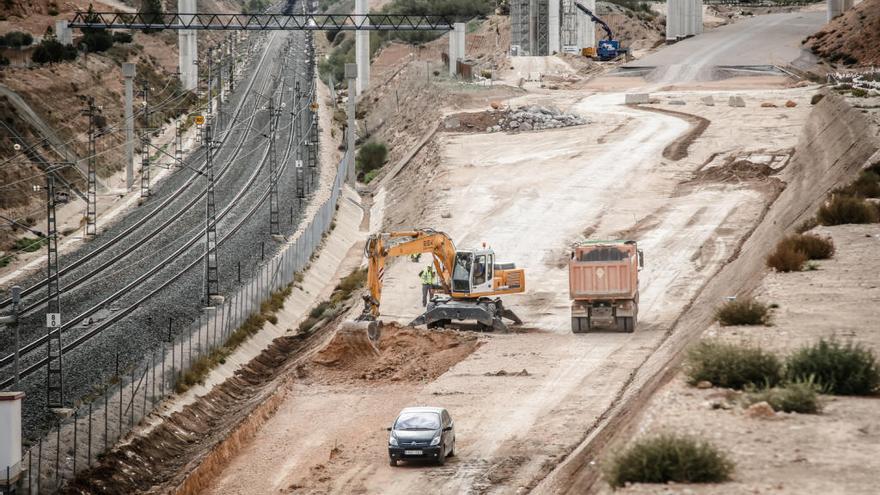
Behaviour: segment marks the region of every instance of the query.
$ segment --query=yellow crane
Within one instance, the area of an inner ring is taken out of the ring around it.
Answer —
[[[380,305],[386,260],[390,257],[431,253],[433,260],[433,265],[438,275],[440,288],[428,304],[425,313],[416,318],[411,325],[425,324],[428,328],[441,327],[456,321],[474,320],[481,329],[507,331],[507,327],[502,318],[511,320],[518,324],[523,323],[513,312],[503,306],[500,295],[525,292],[525,274],[523,269],[517,269],[513,263],[497,263],[494,250],[485,246],[477,249],[457,250],[448,234],[430,229],[411,230],[372,234],[367,240],[364,251],[369,264],[367,281],[369,293],[364,296],[364,311],[356,320],[368,323],[371,337],[376,332],[376,325],[369,325],[380,317]]]

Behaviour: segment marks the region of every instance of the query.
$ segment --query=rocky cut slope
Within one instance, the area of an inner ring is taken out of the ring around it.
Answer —
[[[804,45],[815,54],[833,63],[849,66],[860,66],[864,67],[880,65],[880,0],[865,0],[858,5],[837,17],[827,24],[818,32],[804,40]]]

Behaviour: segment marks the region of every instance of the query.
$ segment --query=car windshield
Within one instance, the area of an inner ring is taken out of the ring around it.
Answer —
[[[399,430],[435,430],[440,428],[440,419],[439,414],[427,412],[415,412],[413,413],[404,413],[399,416],[395,424],[394,429]]]

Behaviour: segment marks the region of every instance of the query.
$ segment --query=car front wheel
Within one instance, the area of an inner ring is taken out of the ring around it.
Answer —
[[[446,457],[445,450],[441,448],[439,454],[438,453],[437,463],[438,465],[443,466],[445,463]]]
[[[394,458],[390,458],[389,461],[390,466],[395,467],[397,466],[397,462]]]
[[[454,457],[455,455],[455,439],[453,439],[449,454],[447,455],[450,457]]]

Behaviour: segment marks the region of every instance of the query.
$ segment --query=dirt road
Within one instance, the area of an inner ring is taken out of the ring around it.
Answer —
[[[747,98],[750,109],[696,106],[699,94],[668,95],[689,100],[686,109],[714,122],[691,147],[688,158],[675,162],[662,158],[663,150],[689,128],[684,119],[622,106],[623,94],[581,95],[556,91],[551,95],[531,95],[510,103],[553,103],[588,117],[593,123],[581,127],[521,134],[447,134],[440,138],[441,166],[423,170],[428,184],[413,184],[407,200],[427,211],[421,225],[445,230],[463,247],[486,242],[496,250],[499,260],[513,261],[526,269],[528,294],[506,300],[527,324],[516,334],[484,336],[485,345],[430,383],[352,382],[342,385],[296,383],[277,414],[217,480],[210,493],[328,492],[349,493],[410,493],[430,486],[437,493],[511,493],[534,486],[561,458],[570,453],[618,396],[634,371],[663,340],[675,320],[707,280],[725,263],[761,214],[772,191],[764,181],[726,180],[723,164],[717,173],[694,181],[692,173],[715,155],[732,156],[792,147],[808,109],[758,109],[765,92]],[[574,335],[570,332],[565,263],[569,245],[581,238],[613,238],[623,236],[638,239],[647,256],[641,279],[640,329],[634,334],[603,333]],[[457,455],[441,469],[417,466],[389,467],[386,461],[386,428],[402,406],[428,404],[448,407],[457,423]],[[418,263],[392,263],[385,276],[384,315],[405,323],[419,314]],[[788,90],[775,95],[806,103],[806,90]],[[736,137],[728,130],[735,125],[742,130]]]

